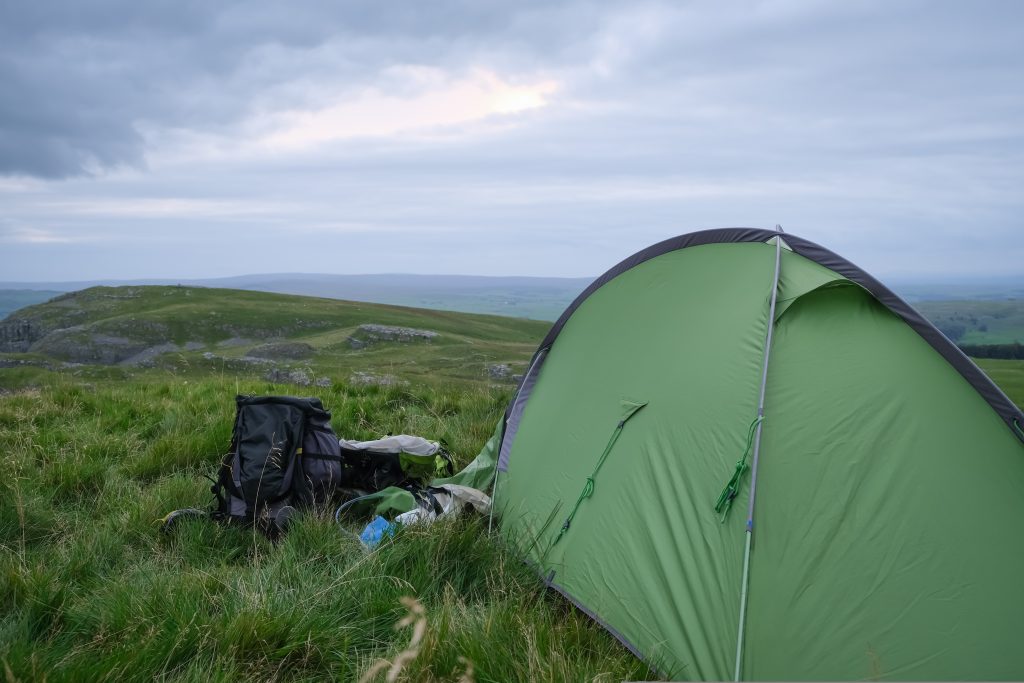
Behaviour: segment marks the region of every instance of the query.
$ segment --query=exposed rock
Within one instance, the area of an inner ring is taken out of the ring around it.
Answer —
[[[367,372],[357,371],[352,374],[349,379],[349,383],[359,386],[367,386],[371,385],[382,386],[404,386],[409,385],[407,381],[399,379],[392,375],[378,375]]]
[[[356,349],[360,349],[372,344],[382,342],[397,342],[401,343],[424,342],[428,343],[439,336],[436,331],[404,327],[373,324],[362,324],[357,329],[348,339],[350,347]]]
[[[315,349],[311,345],[300,342],[280,342],[278,343],[269,343],[260,345],[250,350],[247,355],[260,358],[299,360],[309,358],[315,353]]]
[[[255,367],[261,367],[274,366],[274,361],[269,359],[252,357],[251,356],[231,357],[221,356],[212,352],[207,351],[202,354],[203,358],[208,361],[218,361],[223,363],[226,368],[239,370],[243,370]]]
[[[132,366],[153,366],[153,359],[162,354],[180,351],[180,346],[170,342],[152,346],[120,362],[121,365]]]
[[[151,343],[162,343],[168,340],[171,335],[170,328],[165,324],[157,321],[141,320],[131,317],[126,319],[111,321],[105,321],[102,325],[103,330],[114,335],[147,340]]]
[[[509,365],[501,363],[502,364],[490,364],[485,367],[485,372],[490,378],[502,380],[507,379],[511,376],[511,369]]]
[[[65,363],[55,364],[46,360],[34,359],[8,358],[0,358],[0,368],[27,367],[37,367],[49,370],[57,370],[75,367],[81,367],[81,364]]]
[[[32,320],[21,318],[6,321],[0,324],[0,352],[26,352],[33,343],[45,335],[46,331],[41,328]]]
[[[273,365],[273,361],[269,359],[253,357],[251,356],[244,356],[228,360],[246,365]]]
[[[515,382],[519,382],[523,376],[522,374],[514,374],[510,365],[503,363],[485,365],[485,373],[490,379],[502,381]]]
[[[37,352],[63,360],[78,363],[115,365],[145,351],[148,347],[147,342],[121,337],[97,334],[84,334],[80,328],[70,328],[56,331],[33,345],[32,351]]]
[[[331,379],[326,377],[314,378],[310,374],[303,370],[293,370],[273,368],[264,375],[265,379],[272,382],[294,384],[300,386],[309,386],[314,385],[320,387],[327,387],[331,386]]]
[[[217,345],[220,347],[230,347],[247,346],[253,343],[253,340],[240,337],[233,337],[220,341]]]
[[[131,287],[124,286],[111,288],[109,291],[95,293],[96,298],[119,299],[130,299],[139,298],[141,294],[140,290]]]
[[[163,354],[183,351],[194,351],[206,347],[202,342],[189,341],[185,343],[183,347],[170,342],[155,345],[145,349],[131,357],[120,362],[121,365],[130,366],[153,367],[155,364],[155,358]]]

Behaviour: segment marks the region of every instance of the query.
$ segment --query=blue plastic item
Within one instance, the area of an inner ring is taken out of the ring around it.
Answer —
[[[380,516],[376,516],[364,529],[360,535],[360,539],[367,547],[372,549],[382,541],[385,536],[393,536],[398,526]]]

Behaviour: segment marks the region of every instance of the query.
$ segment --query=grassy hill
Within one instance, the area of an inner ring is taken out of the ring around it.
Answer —
[[[413,595],[425,609],[426,631],[418,656],[404,667],[401,681],[636,680],[655,675],[591,620],[552,592],[477,518],[406,529],[375,552],[367,554],[327,516],[305,515],[278,545],[250,532],[190,520],[169,536],[159,533],[159,519],[173,508],[206,507],[212,499],[204,476],[213,473],[230,437],[234,394],[316,394],[332,412],[337,433],[356,440],[403,432],[447,440],[460,466],[470,461],[490,434],[512,393],[511,375],[521,371],[548,324],[522,320],[229,290],[165,287],[94,288],[25,310],[0,325],[0,414],[0,624],[0,662],[7,680],[357,680],[380,657],[392,659],[409,645],[409,629],[393,628],[406,612],[400,599]],[[1018,404],[1024,404],[1024,361],[982,361],[981,365]],[[297,386],[291,382],[324,380],[329,386]]]
[[[0,311],[3,307],[5,290],[9,293],[12,305],[22,289],[22,306],[45,300],[23,291],[35,289],[57,290],[52,294],[75,291],[100,286],[122,287],[127,286],[169,285],[258,291],[474,313],[492,314],[553,321],[576,296],[591,282],[592,278],[526,277],[446,275],[380,274],[351,275],[296,273],[278,273],[184,280],[77,281],[30,283],[0,282]]]
[[[169,286],[98,287],[63,295],[51,302],[22,309],[0,323],[0,350],[23,362],[59,361],[65,364],[99,364],[126,368],[155,367],[182,372],[291,370],[297,368],[312,375],[346,381],[356,371],[372,379],[383,377],[412,381],[492,379],[509,382],[523,369],[550,324],[531,320],[438,311],[246,291]],[[366,329],[404,328],[424,334],[396,332],[394,341]]]

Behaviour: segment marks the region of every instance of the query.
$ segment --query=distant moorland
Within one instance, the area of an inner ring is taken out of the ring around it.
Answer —
[[[478,276],[380,274],[372,275],[289,274],[263,274],[198,280],[156,280],[26,283],[0,282],[0,318],[18,308],[45,301],[58,293],[74,291],[94,286],[143,285],[182,285],[250,290],[444,310],[554,321],[566,307],[590,283],[591,278],[490,277]],[[891,287],[933,321],[955,342],[969,344],[998,344],[1024,340],[1024,278],[995,280],[925,283],[896,281]]]

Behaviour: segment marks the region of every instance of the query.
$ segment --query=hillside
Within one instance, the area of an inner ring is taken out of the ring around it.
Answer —
[[[263,372],[300,369],[316,376],[349,379],[357,371],[364,380],[441,379],[512,381],[525,365],[549,324],[535,321],[236,290],[170,286],[98,287],[66,294],[50,302],[24,308],[0,323],[0,351],[8,354],[7,363],[84,364],[129,367],[159,367],[198,372],[248,369]]]
[[[54,290],[51,295],[102,286],[112,287],[168,285],[258,291],[404,306],[545,320],[555,320],[569,303],[591,282],[591,278],[396,274],[366,274],[362,275],[291,273],[275,273],[199,279],[113,280],[24,283],[20,282],[0,282],[0,309],[5,303],[3,292],[9,292],[10,310],[43,301],[33,290]]]

